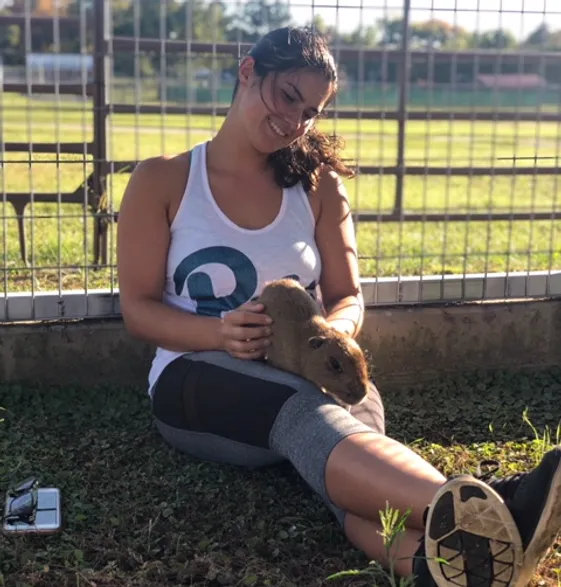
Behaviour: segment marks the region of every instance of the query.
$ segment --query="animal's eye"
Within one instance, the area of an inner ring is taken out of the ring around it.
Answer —
[[[342,373],[343,369],[340,363],[336,358],[330,356],[329,361],[329,362],[331,369],[337,373]]]

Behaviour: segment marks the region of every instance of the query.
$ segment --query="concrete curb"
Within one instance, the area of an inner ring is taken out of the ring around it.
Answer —
[[[544,299],[449,305],[423,305],[368,308],[362,333],[359,339],[372,357],[374,375],[379,385],[384,388],[428,382],[443,375],[477,370],[502,369],[513,370],[524,368],[540,369],[561,365],[561,299]],[[145,386],[154,348],[150,344],[132,339],[125,329],[121,319],[101,320],[84,320],[44,323],[17,323],[0,326],[0,380],[4,382],[40,381],[48,384],[89,386],[101,384]]]

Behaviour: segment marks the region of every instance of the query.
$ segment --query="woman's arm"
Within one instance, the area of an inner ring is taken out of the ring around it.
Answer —
[[[191,314],[164,304],[162,298],[165,280],[166,263],[170,237],[168,210],[175,195],[184,189],[187,169],[184,157],[179,165],[178,159],[152,158],[141,162],[135,169],[125,190],[119,214],[117,241],[118,270],[121,310],[126,328],[134,336],[165,348],[180,352],[195,350],[215,350],[221,347],[220,319]]]
[[[316,226],[316,240],[322,260],[322,276],[320,282],[320,287],[327,314],[326,318],[332,326],[355,337],[359,333],[363,323],[364,313],[364,303],[361,291],[357,248],[351,211],[346,190],[340,177],[334,171],[323,171],[316,193],[320,206],[320,211]]]
[[[118,267],[121,310],[127,330],[134,336],[166,349],[179,352],[211,350],[225,350],[234,357],[251,360],[263,356],[269,341],[269,329],[270,319],[263,311],[263,305],[255,302],[248,302],[225,316],[224,319],[197,315],[166,305],[162,301],[167,263],[167,256],[170,240],[171,208],[177,208],[178,194],[183,194],[189,163],[184,155],[172,159],[158,158],[146,160],[137,166],[125,191],[119,215],[118,232]]]

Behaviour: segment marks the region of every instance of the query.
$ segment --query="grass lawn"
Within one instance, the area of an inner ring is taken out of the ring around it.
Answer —
[[[62,490],[64,530],[58,535],[47,537],[0,537],[0,585],[11,587],[170,587],[178,585],[308,587],[330,585],[374,587],[374,580],[360,576],[327,581],[328,575],[346,570],[367,568],[368,560],[346,542],[328,512],[288,465],[252,472],[222,465],[199,462],[172,450],[161,440],[152,424],[145,389],[86,389],[0,384],[0,404],[4,420],[0,425],[0,490],[2,494],[10,481],[20,480],[29,474],[40,474],[45,485],[56,485]],[[388,433],[414,447],[445,474],[473,472],[481,459],[497,458],[502,461],[501,475],[534,466],[548,444],[543,442],[543,432],[548,430],[552,441],[558,435],[561,370],[530,374],[484,373],[447,379],[437,384],[385,393]],[[543,563],[532,585],[559,586],[561,546],[559,542]],[[522,418],[525,411],[536,431]]]
[[[514,271],[560,269],[561,250],[556,244],[561,237],[561,221],[543,221],[372,223],[360,223],[357,230],[363,275],[413,275],[439,273]],[[91,218],[80,206],[38,204],[27,210],[26,223],[29,255],[38,272],[21,267],[15,213],[9,204],[2,214],[4,238],[0,239],[0,255],[9,271],[5,284],[9,291],[85,287],[106,287],[117,284],[115,271],[92,271],[89,267],[93,254]],[[409,122],[405,157],[408,165],[512,166],[512,161],[501,159],[511,157],[554,157],[537,161],[537,166],[555,166],[561,140],[557,123],[523,123],[417,122]],[[547,212],[561,210],[557,175],[505,177],[406,177],[405,204],[406,212]],[[113,160],[140,160],[163,152],[177,153],[211,137],[221,119],[202,116],[111,115],[108,126],[108,157]],[[28,102],[23,98],[10,95],[3,97],[0,106],[4,142],[86,142],[92,139],[92,116],[89,107],[67,100],[58,109],[44,99]],[[28,153],[7,153],[1,181],[3,192],[72,192],[91,172],[91,160],[84,162],[80,155],[33,155],[30,162]],[[397,154],[397,122],[345,120],[320,122],[327,130],[335,128],[346,140],[345,155],[363,165],[393,165]],[[354,210],[391,212],[395,197],[395,178],[387,175],[363,175],[346,182]],[[109,198],[117,211],[129,175],[117,174],[109,177]],[[115,226],[110,229],[111,259],[114,263]],[[518,160],[515,165],[532,166],[532,160]]]

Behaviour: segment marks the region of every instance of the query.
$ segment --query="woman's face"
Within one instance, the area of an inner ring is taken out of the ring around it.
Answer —
[[[303,135],[310,129],[332,94],[333,86],[320,72],[308,69],[269,74],[263,79],[256,75],[253,69],[253,59],[247,58],[240,67],[240,110],[245,130],[253,146],[260,152],[268,154],[288,146]]]

